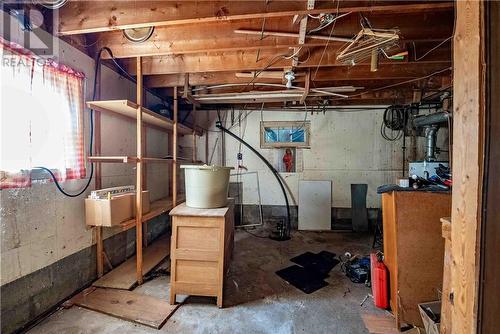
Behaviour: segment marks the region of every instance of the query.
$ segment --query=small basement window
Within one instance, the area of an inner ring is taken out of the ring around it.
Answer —
[[[261,122],[261,139],[260,143],[261,148],[309,148],[310,144],[309,142],[310,132],[310,122],[306,121],[270,121],[268,122]]]
[[[41,166],[51,169],[59,181],[74,179],[85,178],[84,142],[83,133],[84,89],[84,75],[65,66],[49,60],[45,61],[33,55],[29,51],[16,47],[7,42],[1,42],[0,46],[3,52],[1,71],[1,120],[0,124],[1,136],[0,189],[26,187],[30,186],[31,180],[47,176],[35,167]]]

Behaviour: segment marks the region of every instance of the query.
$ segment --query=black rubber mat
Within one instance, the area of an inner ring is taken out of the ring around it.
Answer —
[[[328,285],[328,283],[322,279],[326,276],[313,270],[309,270],[303,267],[295,265],[283,269],[276,272],[277,275],[298,289],[304,292],[304,293],[309,294],[322,288]]]
[[[320,274],[324,277],[328,277],[328,273],[341,261],[335,258],[336,254],[326,251],[322,251],[317,254],[310,252],[306,252],[295,257],[289,260],[305,268],[310,271],[315,271]]]

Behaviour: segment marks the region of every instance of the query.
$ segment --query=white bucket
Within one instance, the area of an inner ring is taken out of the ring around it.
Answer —
[[[195,208],[215,208],[224,207],[227,203],[228,190],[229,186],[230,171],[233,167],[198,165],[182,165],[179,167],[185,170],[185,181],[186,203],[187,206]]]

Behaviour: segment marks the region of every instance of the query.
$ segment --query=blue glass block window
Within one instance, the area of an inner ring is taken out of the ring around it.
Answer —
[[[308,138],[309,132],[309,122],[285,122],[263,122],[261,128],[263,133],[261,137],[262,141],[262,147],[305,147],[309,146]]]

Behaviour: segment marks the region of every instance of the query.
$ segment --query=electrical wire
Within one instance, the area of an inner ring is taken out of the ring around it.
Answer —
[[[312,77],[312,81],[314,81],[318,72],[320,66],[322,62],[322,60],[328,47],[331,37],[333,34],[336,25],[336,21],[338,20],[335,20],[330,31],[329,37],[326,43],[319,61],[317,66],[315,72],[314,76]],[[340,0],[337,0],[336,15],[337,17],[339,13],[339,8]],[[332,1],[335,3],[335,0]]]
[[[448,71],[452,70],[452,67],[448,67],[434,72],[428,75],[423,76],[418,78],[407,80],[397,83],[385,86],[364,91],[364,92],[352,95],[349,95],[347,98],[351,98],[360,96],[369,92],[374,92],[394,87],[426,79],[442,73]],[[331,99],[334,100],[340,100],[347,99],[345,98],[340,98],[336,99]]]
[[[264,236],[260,236],[256,234],[252,233],[249,231],[243,228],[244,229],[241,229],[252,236],[257,238],[268,239],[268,237]]]
[[[424,54],[418,58],[416,56],[416,50],[415,43],[413,43],[414,49],[414,54],[415,60],[416,62],[421,60],[445,43],[453,38],[453,36],[450,36],[438,44],[434,47],[432,48]]]
[[[279,54],[270,59],[270,61],[261,69],[254,73],[254,77],[239,91],[242,92],[248,87],[253,84],[260,74],[261,74],[273,65],[279,61],[283,59],[291,59],[295,57],[300,51],[303,47],[300,47],[299,50],[295,51],[292,55],[284,54]]]
[[[89,187],[93,177],[94,171],[94,166],[92,162],[90,164],[90,173],[89,178],[85,186],[81,190],[74,194],[69,193],[64,190],[61,186],[54,173],[49,168],[41,166],[34,167],[34,169],[40,169],[46,171],[51,177],[58,190],[63,194],[68,197],[77,197],[83,194]],[[93,94],[92,95],[94,101],[96,98],[97,88],[96,90],[101,60],[102,51],[106,51],[112,58],[114,58],[110,48],[104,47],[99,50],[96,60],[94,74]],[[90,129],[89,150],[89,154],[92,154],[93,150],[94,124],[93,116],[94,110],[90,108]]]

